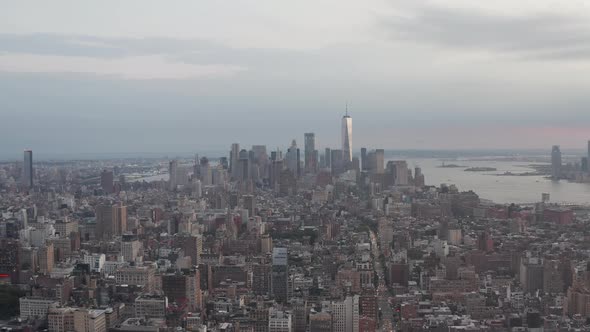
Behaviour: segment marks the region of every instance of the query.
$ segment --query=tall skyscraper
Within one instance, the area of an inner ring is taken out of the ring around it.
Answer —
[[[298,147],[297,148],[296,140],[293,140],[290,148],[288,149],[287,154],[286,161],[287,167],[297,178],[300,174],[300,151]]]
[[[389,161],[387,164],[387,169],[388,173],[392,174],[394,179],[394,184],[404,186],[409,184],[409,172],[406,160],[397,160],[395,161]]]
[[[279,160],[273,160],[270,170],[270,185],[273,190],[277,190],[278,192],[278,187],[280,183],[281,174],[283,170],[284,165],[284,161],[281,159],[277,159]]]
[[[415,167],[414,178],[414,185],[417,187],[421,187],[425,186],[425,178],[420,167]]]
[[[314,150],[312,154],[313,154],[312,159],[314,162],[313,172],[315,173],[319,170],[320,162],[319,152],[318,150]]]
[[[269,157],[268,157],[266,145],[253,145],[251,151],[251,168],[252,180],[256,181],[267,177],[268,168],[269,162]]]
[[[314,173],[317,168],[317,160],[315,150],[315,133],[304,133],[304,153],[305,171],[308,173]]]
[[[239,151],[236,167],[235,178],[241,181],[246,181],[250,179],[250,175],[251,171],[250,169],[251,165],[249,153],[247,150],[243,149]]]
[[[380,174],[384,173],[384,167],[385,165],[384,160],[385,162],[384,155],[384,149],[377,149],[375,150],[376,166],[376,173]]]
[[[169,189],[171,190],[175,190],[177,186],[178,168],[178,162],[177,160],[173,160],[169,162]]]
[[[239,157],[240,147],[238,143],[233,143],[231,146],[230,156],[229,165],[231,177],[236,178],[237,178],[238,170],[238,165],[237,167]]]
[[[111,229],[111,233],[118,236],[121,235],[127,231],[127,207],[121,202],[113,206],[112,219]]]
[[[367,150],[367,148],[363,147],[362,149],[361,147],[361,170],[364,171],[368,170]]]
[[[96,238],[101,240],[104,238],[108,238],[112,236],[110,232],[110,226],[112,222],[113,216],[113,209],[111,204],[102,204],[95,207],[96,223]]]
[[[335,301],[331,302],[330,307],[333,317],[333,327],[332,331],[337,332],[358,332],[359,330],[359,295],[347,296],[344,301]]]
[[[122,235],[121,248],[121,254],[125,262],[135,262],[136,258],[140,255],[141,243],[138,239],[136,235],[128,234]]]
[[[266,295],[269,293],[271,281],[271,266],[267,264],[257,264],[252,266],[253,273],[252,280],[252,290],[255,295]]]
[[[345,169],[344,163],[345,165],[345,163],[343,155],[343,151],[338,149],[339,150],[330,150],[331,154],[330,158],[331,162],[331,166],[332,174],[337,175],[343,173]]]
[[[366,156],[367,165],[366,166],[366,170],[373,174],[380,174],[384,173],[384,149],[377,149],[369,152]],[[362,167],[365,167],[364,163]]]
[[[175,272],[163,274],[161,277],[162,281],[162,290],[164,294],[170,302],[182,303],[182,302],[187,301],[189,305],[190,310],[198,310],[201,305],[200,273],[198,270],[186,269],[181,272]]]
[[[200,175],[200,179],[202,182],[202,184],[207,186],[212,184],[213,182],[212,175],[213,171],[208,161],[208,159],[203,160],[203,157],[200,167],[201,165],[200,171],[201,171]]]
[[[289,278],[288,257],[288,253],[287,248],[274,248],[272,255],[272,271],[271,284],[272,294],[275,300],[279,303],[286,303],[288,300],[288,286]]]
[[[253,156],[253,162],[259,164],[266,162],[268,158],[266,145],[252,145],[251,152],[252,150]]]
[[[33,155],[32,150],[25,150],[24,153],[24,170],[23,183],[25,187],[32,188],[33,186],[33,179],[34,175],[33,168]]]
[[[119,236],[127,231],[127,208],[122,202],[117,204],[105,204],[97,205],[95,209],[96,219],[96,235],[98,239],[109,239],[115,236]]]
[[[342,146],[343,160],[348,166],[352,161],[352,118],[348,115],[348,111],[342,118]]]
[[[551,173],[552,179],[557,180],[559,180],[561,176],[562,158],[562,156],[559,145],[554,145],[552,148],[551,157],[551,161],[552,169]]]
[[[325,164],[326,168],[330,168],[332,167],[331,156],[331,149],[329,148],[325,148]]]
[[[255,216],[256,214],[256,197],[252,195],[245,195],[241,198],[243,198],[243,207],[248,210],[248,215],[251,216]],[[245,222],[247,221],[242,221]]]

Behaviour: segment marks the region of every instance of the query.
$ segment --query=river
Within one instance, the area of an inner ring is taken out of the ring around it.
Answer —
[[[444,162],[448,164],[455,164],[468,167],[493,167],[498,171],[482,172],[469,172],[461,168],[441,168],[442,159],[426,158],[418,158],[416,159],[406,159],[409,167],[420,166],[425,176],[426,185],[455,184],[461,191],[474,190],[481,198],[491,200],[498,203],[531,203],[541,201],[541,193],[549,193],[551,202],[582,204],[590,205],[590,183],[575,183],[564,180],[558,181],[552,181],[542,176],[496,176],[505,172],[519,173],[536,171],[528,166],[533,163],[514,161],[479,160],[462,159]],[[392,158],[391,160],[399,160],[404,158]]]

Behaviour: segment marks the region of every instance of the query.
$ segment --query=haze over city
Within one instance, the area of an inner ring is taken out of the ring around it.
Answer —
[[[124,0],[18,0],[0,6],[0,331],[41,332],[585,332],[590,326],[590,2],[535,0],[295,0]]]
[[[203,150],[224,150],[237,139],[250,144],[286,145],[306,131],[316,132],[319,147],[338,145],[339,118],[343,115],[346,101],[355,120],[355,145],[378,145],[388,149],[461,149],[532,148],[548,150],[554,143],[566,148],[584,149],[590,123],[588,87],[590,83],[590,11],[585,1],[367,1],[237,1],[178,1],[173,4],[160,1],[40,2],[18,1],[0,11],[0,149],[3,158],[17,156],[23,148],[32,148],[41,155],[68,153],[176,153]]]

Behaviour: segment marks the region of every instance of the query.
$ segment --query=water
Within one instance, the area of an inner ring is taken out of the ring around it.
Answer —
[[[160,174],[152,175],[144,177],[140,177],[127,181],[130,182],[144,182],[142,181],[148,182],[152,182],[164,180],[164,181],[168,181],[169,177],[169,174],[165,173],[166,174]]]
[[[426,184],[438,186],[443,183],[454,184],[462,191],[473,190],[482,198],[491,200],[498,203],[532,203],[540,201],[542,193],[549,193],[551,202],[582,204],[590,204],[590,183],[574,183],[566,181],[552,181],[541,176],[495,176],[506,172],[519,173],[536,171],[529,167],[530,162],[464,160],[448,161],[444,163],[472,167],[493,167],[498,171],[482,172],[468,172],[461,168],[440,168],[443,160],[430,158],[421,158],[419,159],[407,159],[409,167],[420,166],[425,176]]]

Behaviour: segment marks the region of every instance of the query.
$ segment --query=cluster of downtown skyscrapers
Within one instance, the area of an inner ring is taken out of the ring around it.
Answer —
[[[340,174],[349,169],[353,169],[360,164],[358,158],[353,157],[352,142],[352,117],[347,114],[342,117],[342,126],[341,149],[326,148],[323,155],[316,148],[315,133],[305,133],[303,155],[294,138],[284,155],[280,149],[270,152],[270,157],[267,153],[265,145],[254,145],[250,151],[240,148],[239,142],[232,144],[229,159],[229,168],[231,177],[240,180],[256,179],[263,178],[267,173],[271,185],[275,185],[283,170],[287,170],[295,179],[305,174],[315,174],[321,169],[329,168],[334,173]],[[221,163],[226,162],[223,157]]]
[[[405,186],[416,183],[423,184],[425,179],[418,166],[413,177],[406,161],[401,160],[385,162],[385,150],[361,148],[359,154],[353,154],[352,117],[346,113],[341,119],[341,146],[336,149],[327,147],[322,151],[317,148],[315,133],[305,133],[303,152],[294,138],[286,151],[278,149],[268,152],[266,145],[253,145],[250,150],[241,148],[239,143],[232,143],[228,157],[221,157],[218,164],[210,163],[208,158],[195,156],[193,171],[189,165],[180,165],[177,160],[170,161],[169,170],[170,177],[169,184],[170,189],[192,186],[198,197],[204,187],[223,183],[232,180],[238,183],[242,192],[253,192],[254,187],[264,187],[287,195],[296,193],[298,184],[302,178],[304,183],[323,185],[332,183],[332,176],[340,176],[353,182],[357,181],[382,184],[382,186],[391,185]],[[189,182],[189,173],[194,175]]]
[[[239,143],[232,144],[228,158],[220,158],[220,164],[229,171],[228,176],[244,184],[249,182],[269,187],[287,194],[294,192],[298,179],[309,174],[319,175],[320,181],[323,173],[327,178],[349,172],[351,180],[358,180],[357,176],[364,174],[374,175],[388,173],[394,178],[396,185],[408,185],[412,180],[412,175],[405,161],[391,161],[385,165],[385,151],[381,149],[368,150],[364,147],[360,149],[360,156],[353,154],[352,117],[346,113],[341,120],[341,146],[337,149],[326,147],[322,154],[317,148],[315,133],[305,133],[303,152],[298,146],[294,138],[284,154],[280,149],[273,151],[268,156],[266,146],[262,145],[253,145],[251,150],[241,149]],[[423,182],[423,175],[418,167],[415,172],[416,180]]]
[[[181,165],[177,159],[169,162],[169,189],[174,190],[179,186],[186,186],[189,182],[189,174],[193,173],[199,181],[191,182],[198,187],[195,191],[200,192],[200,187],[224,182],[231,179],[239,181],[249,192],[255,186],[265,186],[286,194],[295,193],[298,179],[307,174],[335,176],[351,171],[351,177],[357,178],[362,173],[373,175],[387,173],[395,179],[393,184],[405,186],[412,182],[412,174],[406,162],[402,160],[389,162],[385,166],[385,151],[381,149],[368,150],[364,147],[360,149],[360,156],[354,156],[353,151],[352,118],[347,111],[341,120],[341,145],[339,149],[326,147],[323,154],[316,147],[316,140],[315,133],[304,133],[304,148],[302,153],[294,138],[284,154],[280,149],[268,153],[265,145],[253,145],[251,150],[240,149],[240,143],[233,143],[228,157],[220,158],[218,166],[210,165],[208,158],[196,156],[194,166]],[[34,184],[33,154],[32,150],[25,150],[22,183],[25,188],[32,188]],[[104,191],[110,194],[113,190],[113,172],[103,171],[100,176]],[[416,168],[414,177],[419,183],[423,183],[423,176],[420,169]]]
[[[590,168],[589,164],[590,156],[590,139],[587,143],[587,155],[581,158],[579,163],[569,164],[563,165],[562,153],[559,145],[553,145],[551,153],[551,178],[554,180],[567,179],[578,182],[590,182]]]

